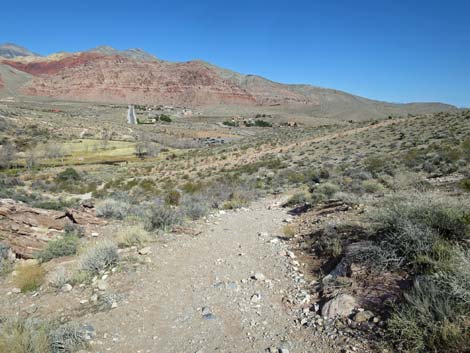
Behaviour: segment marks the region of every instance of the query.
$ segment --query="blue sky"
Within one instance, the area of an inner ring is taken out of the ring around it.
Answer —
[[[44,1],[22,0],[21,2],[7,1],[1,4],[0,42],[14,42],[44,55],[58,51],[78,51],[101,45],[110,45],[120,49],[139,47],[165,60],[184,61],[198,58],[243,73],[258,74],[279,82],[304,83],[343,90],[370,98],[396,102],[427,101],[440,101],[470,108],[470,1],[458,0],[437,1],[433,0],[332,0],[328,1],[304,0],[199,1],[119,0]]]

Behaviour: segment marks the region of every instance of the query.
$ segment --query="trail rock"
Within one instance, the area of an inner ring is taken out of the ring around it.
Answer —
[[[347,294],[339,294],[334,298],[329,301],[323,306],[322,311],[322,316],[325,317],[332,318],[338,316],[342,317],[349,316],[357,305],[355,298]]]

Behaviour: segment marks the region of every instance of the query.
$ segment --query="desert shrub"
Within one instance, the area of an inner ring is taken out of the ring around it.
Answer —
[[[459,182],[459,186],[466,192],[470,192],[470,178],[465,178]]]
[[[61,238],[54,240],[48,242],[46,247],[34,256],[42,262],[47,262],[55,258],[74,255],[77,253],[79,245],[79,238],[75,235],[71,234],[67,234]]]
[[[69,235],[73,235],[79,237],[80,237],[84,236],[85,232],[85,231],[84,227],[78,224],[69,222],[65,224],[64,229],[65,234]]]
[[[52,353],[71,353],[76,351],[87,347],[86,333],[84,329],[79,325],[75,323],[68,323],[52,329],[48,332],[48,336],[51,352]]]
[[[326,183],[322,183],[315,187],[314,190],[315,192],[326,196],[327,198],[331,198],[334,194],[340,190],[339,186],[329,182],[324,182]]]
[[[99,203],[96,207],[96,213],[98,217],[111,218],[120,220],[125,219],[128,215],[130,211],[130,206],[127,202],[111,199],[106,199]]]
[[[146,243],[152,239],[148,232],[139,225],[134,225],[132,226],[125,227],[118,232],[117,237],[117,242],[118,246],[122,248],[134,246],[142,246]]]
[[[59,173],[56,177],[56,181],[64,182],[69,181],[76,181],[80,180],[80,176],[77,171],[73,168],[69,168],[71,167],[67,168],[63,171]]]
[[[391,165],[387,158],[385,157],[374,155],[375,156],[370,156],[365,159],[363,163],[366,170],[374,175],[377,175],[381,173],[391,174],[392,175],[393,174],[393,170]]]
[[[0,320],[0,353],[71,353],[83,348],[87,348],[86,333],[84,329],[77,324],[69,323],[59,326],[44,322],[36,319],[16,317]]]
[[[469,237],[469,212],[467,207],[460,202],[448,198],[440,197],[436,195],[417,194],[414,198],[393,198],[389,199],[381,210],[373,215],[372,219],[378,226],[377,230],[381,233],[396,233],[401,226],[402,221],[407,221],[420,226],[430,228],[440,236],[450,240],[463,240]]]
[[[463,240],[467,238],[469,229],[468,212],[463,204],[447,199],[442,199],[432,195],[418,195],[413,198],[391,198],[377,211],[370,216],[375,225],[374,230],[376,238],[375,245],[363,250],[363,254],[356,254],[359,258],[368,260],[377,268],[396,268],[405,267],[419,270],[422,265],[428,265],[438,261],[443,252],[437,251],[439,245],[446,241],[452,241]]]
[[[165,197],[165,202],[167,205],[178,206],[180,202],[181,196],[180,192],[179,192],[176,190],[170,190]]]
[[[470,330],[468,325],[470,321],[470,303],[459,296],[460,292],[456,295],[450,288],[449,280],[457,273],[465,273],[467,282],[459,282],[460,287],[465,286],[464,291],[468,300],[470,293],[468,278],[470,271],[467,258],[466,267],[447,273],[438,273],[434,275],[418,277],[415,281],[411,290],[405,293],[405,302],[396,306],[388,323],[388,334],[391,341],[400,351],[409,352],[468,352],[468,344],[470,337]]]
[[[184,196],[180,207],[183,214],[193,220],[201,218],[205,216],[209,213],[211,208],[209,203],[206,199],[199,195],[193,195],[189,196]]]
[[[155,204],[150,206],[146,213],[144,221],[144,228],[148,231],[161,230],[166,231],[172,226],[177,224],[181,224],[183,220],[182,214],[178,210],[159,204]]]
[[[384,190],[384,186],[380,183],[374,180],[365,180],[362,182],[362,186],[365,192],[370,193],[375,193],[380,192]]]
[[[309,202],[311,199],[310,195],[305,192],[298,192],[290,197],[288,201],[287,201],[285,205],[290,207],[302,204],[306,202]]]
[[[29,319],[22,319],[18,317],[0,321],[0,353],[52,353],[48,337],[48,331],[47,326]]]
[[[319,255],[326,256],[337,257],[342,254],[343,249],[341,241],[337,236],[333,236],[326,234],[324,234],[316,240],[314,244],[315,250]]]
[[[9,272],[13,269],[13,263],[11,259],[9,258],[10,256],[10,248],[7,244],[0,242],[0,275],[5,274]]]
[[[181,186],[181,190],[189,194],[193,194],[201,190],[203,186],[203,185],[199,183],[187,182]]]
[[[82,256],[80,260],[80,265],[79,267],[80,271],[88,273],[95,274],[112,266],[116,265],[119,260],[118,250],[117,246],[113,243],[109,241],[103,241],[88,249]]]
[[[162,114],[159,116],[159,120],[165,122],[169,123],[173,121],[172,120],[170,116],[163,114]]]
[[[40,265],[36,264],[27,264],[18,267],[16,271],[16,275],[14,279],[14,284],[24,292],[35,291],[41,286],[44,280],[45,275],[45,271]]]

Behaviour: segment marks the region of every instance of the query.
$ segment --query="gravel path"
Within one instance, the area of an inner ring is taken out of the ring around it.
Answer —
[[[219,214],[206,223],[198,224],[202,233],[195,237],[183,236],[168,242],[165,246],[155,243],[149,256],[152,262],[130,275],[110,277],[110,286],[125,292],[125,298],[111,311],[87,315],[86,320],[96,328],[97,334],[92,343],[93,352],[137,353],[152,352],[281,352],[339,352],[338,348],[333,350],[329,348],[332,344],[327,338],[299,325],[294,312],[300,309],[291,307],[285,299],[297,291],[303,279],[293,268],[291,259],[286,252],[285,244],[276,237],[282,235],[283,221],[289,217],[283,209],[271,206],[280,200],[270,199],[256,202],[248,209]]]

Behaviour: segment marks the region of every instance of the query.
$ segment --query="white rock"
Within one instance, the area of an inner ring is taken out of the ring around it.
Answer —
[[[99,235],[100,234],[96,232],[92,232],[91,235],[93,237],[98,237]]]
[[[73,288],[71,284],[67,283],[63,285],[61,289],[62,292],[70,292]]]
[[[21,289],[19,288],[13,288],[12,291],[12,293],[18,294],[21,293]]]
[[[145,247],[141,249],[137,252],[141,255],[147,255],[151,253],[151,248],[149,247]]]
[[[250,298],[251,302],[255,303],[260,302],[261,298],[261,295],[259,293],[255,293],[257,294],[252,295],[251,300]]]
[[[264,276],[265,275],[259,272],[258,272],[252,277],[256,280],[262,281],[266,279],[266,277]]]

